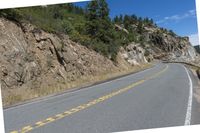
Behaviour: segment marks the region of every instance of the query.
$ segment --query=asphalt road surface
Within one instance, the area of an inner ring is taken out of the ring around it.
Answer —
[[[40,133],[100,133],[115,132],[133,130],[164,127],[179,126],[194,124],[199,124],[200,113],[198,111],[199,105],[195,100],[193,96],[195,83],[194,77],[190,71],[180,64],[164,64],[160,63],[154,67],[138,73],[119,78],[106,82],[79,90],[58,95],[46,98],[14,107],[4,109],[4,116],[6,133],[12,132],[13,133],[23,132]]]

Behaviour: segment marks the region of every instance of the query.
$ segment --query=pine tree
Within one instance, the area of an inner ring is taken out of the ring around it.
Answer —
[[[72,3],[68,3],[67,5],[66,3],[66,9],[70,12],[74,11],[73,10],[73,4]]]
[[[63,19],[63,13],[62,15],[60,8],[61,10],[61,6],[60,5],[57,5],[50,7],[50,12],[51,12],[54,19]]]
[[[99,4],[99,18],[100,18],[99,20],[100,24],[99,22],[100,29],[98,33],[99,33],[99,39],[105,43],[110,43],[110,42],[112,39],[112,31],[113,33],[112,29],[113,29],[111,21],[109,17],[109,10],[108,5],[105,0],[98,0]]]
[[[119,18],[119,22],[122,23],[123,23],[124,20],[122,19],[124,19],[122,14],[121,16],[120,14]]]
[[[88,21],[87,24],[87,33],[92,37],[96,39],[104,42],[105,43],[109,43],[112,37],[112,32],[111,30],[113,29],[111,19],[110,21],[109,14],[109,10],[108,5],[105,0],[94,0],[89,3],[87,7],[87,15],[86,17]]]
[[[132,14],[134,15],[131,15],[131,17],[133,21],[133,23],[137,22],[137,18],[138,19],[136,15]]]
[[[131,22],[131,17],[127,15],[124,16],[124,20],[123,24],[124,22],[124,27],[128,30],[129,30]]]
[[[96,50],[97,51],[101,51],[104,55],[108,56],[111,55],[111,57],[113,60],[116,55],[117,50],[115,50],[116,46],[114,46],[114,42],[116,38],[115,35],[114,26],[110,18],[109,17],[109,10],[108,5],[105,0],[94,0],[89,3],[87,7],[87,16],[86,14],[87,22],[87,33],[92,39],[96,41],[97,42],[93,44],[93,46]]]
[[[119,17],[117,16],[115,16],[113,20],[115,23],[119,24],[120,22]]]
[[[153,19],[150,19],[150,22],[153,26],[154,22]]]
[[[87,6],[86,11],[87,24],[86,25],[86,33],[90,35],[92,37],[96,37],[97,31],[99,30],[98,19],[99,19],[98,12],[99,8],[98,1],[96,0],[91,1]]]
[[[137,32],[140,34],[142,34],[144,30],[143,23],[142,21],[139,21],[137,28]]]
[[[99,17],[102,19],[109,19],[109,10],[108,5],[105,0],[99,0]]]

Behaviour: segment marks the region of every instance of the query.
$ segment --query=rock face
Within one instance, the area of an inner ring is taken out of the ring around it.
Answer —
[[[144,54],[145,54],[145,50],[143,48],[139,46],[139,44],[132,43],[130,44],[124,48],[121,48],[120,51],[122,57],[130,64],[134,66],[136,65],[140,65],[142,63],[146,63],[148,62]]]
[[[117,24],[115,24],[115,29],[118,31],[122,31],[128,34],[129,34],[128,30],[124,28],[123,28]]]
[[[118,69],[113,63],[113,62],[97,53],[69,40],[69,38],[65,35],[56,35],[45,32],[29,24],[23,24],[19,25],[5,19],[1,18],[0,21],[0,71],[0,76],[1,84],[3,89],[12,89],[21,87],[32,88],[32,89],[44,86],[50,86],[54,84],[71,81],[73,81],[79,78],[84,75],[93,75],[105,72],[112,72],[112,70]]]
[[[133,65],[137,65],[141,63],[142,62],[152,61],[154,59],[164,60],[173,61],[177,61],[194,62],[198,60],[199,56],[195,50],[195,48],[190,44],[189,39],[188,37],[182,37],[178,36],[174,33],[172,31],[168,31],[162,28],[160,28],[154,25],[150,26],[144,26],[143,29],[144,27],[143,33],[141,33],[139,38],[142,38],[142,42],[139,41],[136,45],[136,43],[132,43],[125,47],[126,48],[121,48],[120,52],[123,59],[124,59],[129,62],[129,64]],[[116,25],[115,26],[118,32],[118,30],[119,30],[128,31],[122,27],[124,26]],[[138,25],[137,24],[133,24],[131,28],[136,29]]]
[[[189,38],[183,38],[166,33],[161,33],[161,29],[155,27],[145,28],[145,31],[142,36],[144,37],[146,44],[136,43],[131,43],[125,47],[121,47],[117,57],[117,62],[113,62],[107,58],[89,49],[70,40],[67,35],[60,35],[48,33],[30,24],[24,23],[18,24],[3,18],[0,18],[0,81],[3,90],[10,90],[18,88],[30,88],[28,89],[42,88],[58,84],[75,81],[84,76],[96,75],[100,74],[111,73],[114,71],[121,71],[126,70],[133,66],[137,66],[141,64],[149,62],[154,59],[181,60],[179,61],[188,60],[186,61],[196,60],[196,52],[189,42]],[[126,29],[121,29],[118,25],[117,29],[126,32]]]
[[[185,61],[191,60],[195,60],[197,56],[197,54],[195,50],[192,46],[190,42],[188,37],[180,37],[174,34],[167,31],[165,31],[160,28],[156,27],[153,27],[149,29],[146,29],[146,31],[144,34],[146,41],[150,43],[146,45],[145,44],[145,49],[146,49],[156,58],[160,59],[175,60],[180,60],[182,61],[187,60]]]

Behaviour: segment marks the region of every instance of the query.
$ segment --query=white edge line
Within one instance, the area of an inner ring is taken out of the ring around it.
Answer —
[[[0,83],[0,131],[1,133],[5,133],[4,119],[3,110],[2,101],[2,97],[1,93],[2,95],[1,90],[1,81]]]
[[[189,96],[188,100],[187,111],[185,120],[185,124],[183,125],[190,125],[191,119],[192,104],[192,100],[193,96],[192,98],[193,94],[193,86],[191,78],[188,72],[188,71],[184,65],[184,67],[186,72],[189,80],[189,90],[190,88],[189,92]]]

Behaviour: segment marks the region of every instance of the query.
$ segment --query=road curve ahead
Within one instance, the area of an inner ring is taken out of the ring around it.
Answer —
[[[188,70],[183,65],[177,64],[163,64],[161,63],[150,69],[141,72],[116,79],[100,84],[83,89],[47,98],[22,105],[10,108],[4,110],[5,127],[6,132],[18,133],[19,132],[44,133],[102,133],[124,131],[131,130],[177,126],[189,125],[193,122],[192,112],[193,106],[192,108],[193,99],[192,95],[193,91],[192,79]]]

